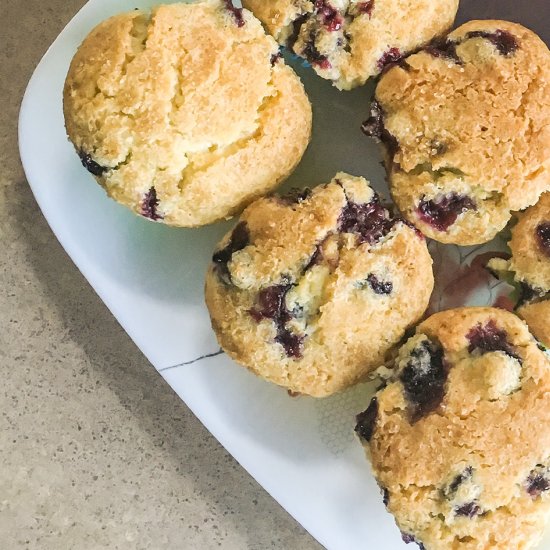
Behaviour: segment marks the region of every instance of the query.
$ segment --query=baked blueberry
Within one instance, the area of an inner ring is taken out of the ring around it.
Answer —
[[[467,33],[466,38],[473,38],[480,37],[490,41],[497,49],[500,54],[504,56],[509,56],[515,53],[519,48],[519,43],[515,36],[510,32],[499,29],[491,32],[483,31],[474,31]]]
[[[550,257],[550,222],[543,222],[537,226],[536,231],[537,240],[540,247],[546,256]]]
[[[448,367],[445,362],[443,349],[439,344],[426,338],[421,340],[410,352],[407,357],[402,360],[406,362],[400,372],[399,379],[403,385],[405,395],[410,405],[412,422],[416,422],[439,407],[444,397],[448,373]]]
[[[227,9],[228,9],[234,18],[236,23],[239,28],[245,25],[245,21],[243,16],[243,12],[242,8],[235,7],[232,0],[223,0]]]
[[[361,438],[369,442],[374,432],[375,428],[378,411],[378,403],[376,397],[371,400],[369,407],[363,412],[357,415],[355,431]],[[384,503],[387,504],[386,497],[384,499]],[[388,494],[386,490],[385,495]]]
[[[469,210],[476,210],[476,206],[474,202],[471,198],[455,193],[449,193],[449,194],[437,197],[428,201],[423,196],[417,208],[418,216],[422,221],[439,231],[445,231],[455,223],[460,215]]]
[[[398,62],[404,57],[403,53],[397,48],[391,48],[385,52],[380,58],[377,63],[378,68],[381,72],[389,66]]]
[[[501,351],[521,361],[516,352],[509,342],[507,332],[499,327],[493,318],[484,324],[479,324],[469,330],[466,336],[469,342],[468,350],[470,354],[476,351],[482,353]]]
[[[359,204],[349,201],[342,211],[339,221],[339,231],[346,233],[355,233],[362,242],[367,242],[372,245],[375,244],[392,230],[395,224],[395,220],[390,217],[389,213],[376,199],[370,202]]]
[[[369,287],[377,294],[382,295],[387,295],[392,293],[393,289],[393,283],[390,281],[385,281],[380,279],[375,275],[371,273],[367,278],[367,282]]]
[[[94,160],[90,154],[80,151],[79,156],[81,160],[82,165],[94,176],[100,177],[109,169],[106,167],[101,165]]]
[[[230,283],[231,279],[228,267],[228,262],[231,260],[234,253],[243,249],[250,244],[250,235],[246,222],[239,222],[230,235],[229,241],[225,247],[214,253],[212,260],[216,267],[216,271],[225,283]]]
[[[142,202],[141,213],[143,216],[153,221],[163,220],[163,216],[158,212],[159,200],[156,193],[156,189],[153,187],[151,187],[144,197]]]
[[[526,489],[529,495],[534,499],[540,498],[543,494],[550,490],[550,473],[548,467],[539,464],[535,469],[531,471],[526,483]]]

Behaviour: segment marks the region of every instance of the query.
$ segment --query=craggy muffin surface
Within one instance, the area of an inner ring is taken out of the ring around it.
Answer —
[[[406,542],[416,542],[426,550],[523,550],[534,548],[540,539],[550,512],[550,361],[518,317],[507,311],[491,308],[462,308],[435,314],[417,327],[416,332],[400,350],[388,385],[377,394],[366,411],[359,415],[356,429],[365,447],[388,509],[394,516]]]
[[[149,219],[177,226],[197,226],[230,216],[255,198],[269,191],[292,172],[309,142],[311,126],[311,108],[301,82],[279,56],[277,43],[265,33],[259,21],[248,11],[235,8],[227,1],[206,0],[198,3],[159,6],[150,13],[138,10],[112,17],[98,25],[82,43],[71,64],[64,88],[64,109],[67,132],[84,164],[111,197]]]
[[[527,323],[533,333],[546,347],[550,347],[550,193],[544,193],[538,203],[517,215],[518,220],[516,225],[512,228],[512,238],[508,244],[511,251],[511,258],[507,260],[496,258],[491,260],[487,266],[498,276],[507,279],[519,289],[519,306],[516,311]]]
[[[234,230],[220,243],[206,278],[206,301],[220,345],[235,360],[266,379],[296,392],[320,397],[332,394],[357,382],[382,363],[388,351],[403,337],[405,330],[419,320],[427,307],[433,286],[432,261],[423,237],[401,220],[392,219],[380,203],[375,193],[364,179],[340,173],[329,184],[283,196],[272,196],[259,199],[245,210]]]
[[[446,32],[451,28],[458,8],[458,0],[418,0],[414,2],[399,0],[315,0],[244,0],[243,5],[253,11],[279,43],[287,46],[310,63],[319,75],[332,81],[339,89],[349,89],[364,84],[369,77],[378,75],[386,65],[428,42],[433,38]]]
[[[534,33],[515,23],[488,20],[468,22],[440,41],[409,57],[383,75],[378,85],[370,118],[363,125],[364,132],[382,140],[388,153],[387,165],[392,196],[403,215],[426,235],[441,242],[463,245],[479,244],[491,240],[509,221],[512,211],[518,211],[536,203],[542,193],[550,189],[550,53],[546,45]]]

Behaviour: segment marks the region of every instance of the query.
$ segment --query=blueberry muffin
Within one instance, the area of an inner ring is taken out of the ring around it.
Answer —
[[[517,223],[512,229],[512,237],[509,243],[512,257],[508,260],[498,258],[492,259],[488,264],[488,268],[498,277],[503,279],[516,287],[516,298],[518,303],[517,312],[528,324],[532,332],[546,347],[550,347],[550,193],[545,193],[536,205],[519,214]]]
[[[112,17],[95,28],[82,43],[71,64],[64,88],[64,111],[67,132],[83,163],[112,198],[150,220],[176,226],[198,226],[231,216],[254,199],[272,189],[293,171],[308,144],[311,126],[311,107],[298,76],[280,58],[276,42],[264,32],[260,22],[248,11],[233,7],[230,1],[207,0],[198,3],[165,5],[153,9],[152,13],[137,10]]]
[[[319,397],[330,395],[361,380],[384,360],[387,353],[403,336],[407,328],[418,321],[427,307],[433,286],[432,261],[423,236],[404,222],[391,217],[365,179],[340,173],[330,183],[311,190],[298,190],[286,196],[272,196],[259,199],[245,210],[234,230],[223,239],[214,255],[206,280],[206,301],[219,344],[231,357],[257,374],[294,392]]]
[[[512,211],[518,211],[536,203],[542,193],[550,189],[550,52],[540,38],[520,25],[503,21],[472,21],[390,69],[382,76],[376,90],[370,116],[363,125],[364,132],[381,140],[387,153],[387,168],[392,196],[403,215],[426,235],[441,242],[468,245],[484,243],[492,239],[509,221]]]
[[[550,512],[550,360],[539,348],[523,322],[512,313],[494,308],[463,308],[435,314],[417,327],[416,332],[400,349],[386,387],[379,391],[365,411],[358,416],[356,429],[370,459],[387,508],[393,514],[406,542],[415,542],[424,550],[523,550],[534,548],[540,540]]]
[[[319,75],[332,81],[340,89],[347,90],[363,84],[371,77],[380,74],[386,66],[399,60],[406,54],[445,32],[452,26],[458,7],[458,0],[418,0],[414,2],[396,2],[392,0],[243,0],[243,5],[253,11],[279,43],[286,46],[308,61]]]

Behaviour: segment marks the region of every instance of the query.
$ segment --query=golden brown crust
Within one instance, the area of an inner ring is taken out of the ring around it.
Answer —
[[[380,73],[386,60],[410,52],[451,28],[458,8],[458,0],[418,0],[413,3],[402,0],[376,0],[372,1],[327,0],[317,7],[317,2],[306,0],[244,0],[243,5],[252,11],[265,25],[268,31],[283,45],[288,45],[298,54],[309,60],[319,75],[333,81],[338,88],[347,90],[364,84],[367,79]]]
[[[550,299],[546,299],[540,302],[529,303],[522,306],[518,309],[518,315],[526,322],[534,336],[548,349],[550,349]]]
[[[511,313],[493,308],[462,308],[436,314],[417,326],[416,335],[400,350],[393,381],[376,395],[378,407],[371,440],[364,443],[378,481],[387,492],[388,507],[403,532],[411,535],[428,550],[500,550],[533,548],[539,541],[550,513],[550,441],[550,360],[537,346],[524,323]],[[444,391],[439,402],[417,418],[411,417],[412,393],[415,389],[437,388],[435,372],[439,363],[444,373]],[[420,363],[418,350],[427,341],[435,349],[428,362]],[[417,387],[410,383],[412,371],[417,377]]]
[[[407,58],[406,64],[392,68],[382,77],[376,91],[376,98],[383,110],[385,127],[398,143],[397,151],[389,165],[392,195],[403,215],[430,237],[442,242],[466,245],[487,242],[505,226],[514,211],[521,210],[535,203],[543,192],[550,189],[550,52],[540,38],[520,25],[503,21],[471,21],[450,34],[445,44],[432,47]],[[438,228],[422,217],[419,209],[422,200],[438,202],[452,194],[468,199],[474,204],[459,211],[457,220],[448,227]]]
[[[97,178],[113,198],[135,211],[171,225],[194,226],[206,224],[231,215],[258,196],[272,189],[292,172],[308,144],[311,130],[311,107],[298,77],[277,56],[277,43],[265,34],[259,22],[246,10],[242,11],[242,23],[219,1],[207,0],[199,3],[166,5],[155,8],[151,14],[138,10],[112,17],[96,27],[85,40],[72,61],[64,91],[64,108],[67,132],[76,149],[93,160]],[[152,188],[153,215],[143,206]]]
[[[546,239],[548,239],[548,229],[550,225],[550,193],[544,193],[538,203],[523,212],[517,214],[517,222],[512,229],[512,237],[508,244],[511,251],[511,258],[507,260],[496,258],[492,259],[487,266],[496,274],[512,281],[519,289],[520,301],[517,313],[528,325],[531,331],[538,340],[546,346],[550,348],[550,251],[543,249],[541,238],[541,229],[546,227]]]
[[[246,245],[227,257],[227,274],[213,263],[206,277],[206,301],[220,345],[235,360],[265,378],[296,392],[321,397],[344,389],[360,380],[382,363],[388,350],[402,338],[407,327],[418,321],[426,309],[433,286],[432,262],[425,241],[412,229],[401,222],[392,222],[390,231],[379,241],[372,243],[362,241],[354,233],[341,230],[341,214],[350,201],[356,204],[369,204],[373,198],[373,192],[365,180],[340,173],[330,184],[315,188],[309,197],[291,204],[285,198],[269,197],[260,199],[243,211],[238,227],[245,223],[249,234]],[[300,357],[289,356],[280,342],[277,322],[272,317],[250,314],[261,309],[261,293],[278,285],[288,286],[283,298],[286,312],[291,312],[283,328],[302,340],[303,349]],[[366,280],[374,274],[381,284],[391,283],[391,290],[376,294]],[[219,245],[218,254],[235,238],[231,232]]]
[[[537,228],[544,223],[550,224],[550,193],[544,193],[536,205],[517,215],[518,221],[512,230],[512,240],[508,243],[511,250],[512,256],[507,268],[514,273],[515,280],[526,284],[535,289],[539,289],[543,292],[550,292],[550,255],[542,250],[537,238]]]

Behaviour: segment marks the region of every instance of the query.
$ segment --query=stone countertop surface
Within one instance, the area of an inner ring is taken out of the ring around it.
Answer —
[[[0,0],[3,27],[0,54],[0,261],[0,368],[3,376],[0,397],[0,535],[2,549],[170,549],[318,549],[322,548],[258,485],[214,439],[149,364],[76,269],[51,232],[31,194],[20,163],[17,144],[17,120],[21,99],[30,75],[51,42],[85,2],[81,0]]]
[[[83,278],[54,237],[32,197],[20,163],[17,144],[17,119],[22,96],[31,73],[47,48],[85,0],[0,0],[0,14],[4,23],[0,52],[0,341],[1,388],[0,393],[0,543],[2,549],[162,549],[318,550],[322,548],[228,455],[148,363]],[[516,0],[461,0],[460,22],[470,18],[508,18],[526,24],[550,42],[548,0],[530,0],[523,11]]]

